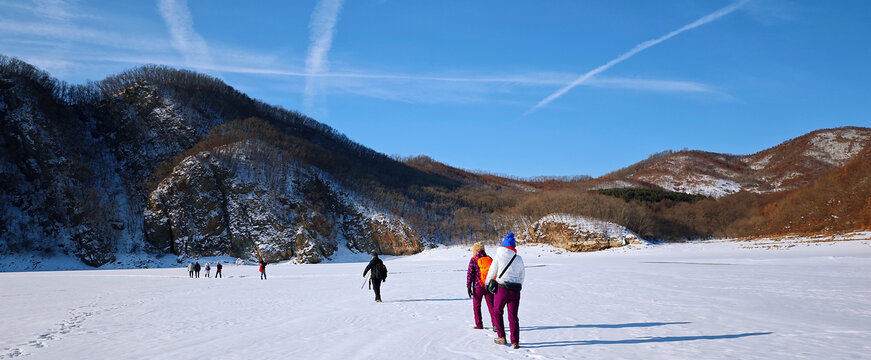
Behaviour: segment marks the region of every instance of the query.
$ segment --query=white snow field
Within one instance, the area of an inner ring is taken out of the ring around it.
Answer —
[[[223,279],[190,279],[182,268],[0,273],[0,358],[65,359],[258,359],[288,358],[309,359],[616,359],[871,359],[871,233],[861,233],[858,240],[817,243],[804,241],[785,243],[773,240],[752,242],[711,241],[679,244],[634,246],[595,253],[568,254],[545,246],[520,246],[519,251],[528,266],[520,307],[521,349],[494,344],[491,330],[474,330],[471,303],[463,289],[470,252],[464,248],[438,248],[413,256],[388,258],[389,277],[383,288],[384,303],[374,303],[371,291],[361,290],[363,262],[349,262],[312,265],[280,264],[268,266],[268,281],[259,280],[256,266],[226,265]]]

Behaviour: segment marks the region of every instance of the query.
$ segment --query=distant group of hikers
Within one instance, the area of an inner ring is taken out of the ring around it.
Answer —
[[[187,267],[189,274],[191,278],[200,278],[200,271],[204,269],[205,271],[205,277],[210,277],[211,267],[209,263],[206,263],[204,268],[200,265],[198,261],[197,262],[189,263]],[[215,278],[222,277],[222,264],[216,261],[216,269]]]
[[[210,277],[211,265],[207,262],[204,267],[200,265],[198,261],[196,262],[189,262],[187,267],[189,274],[190,278],[199,278],[201,270],[205,270],[205,277]],[[261,259],[259,262],[259,268],[260,276],[261,280],[266,280],[266,270],[265,270],[267,263],[266,261]],[[215,278],[222,278],[222,270],[223,266],[220,262],[216,262],[216,269]]]

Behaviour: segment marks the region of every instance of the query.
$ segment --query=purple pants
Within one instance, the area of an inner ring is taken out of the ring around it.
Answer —
[[[495,328],[493,302],[494,295],[489,293],[484,287],[475,285],[472,300],[473,298],[473,307],[475,323],[477,328],[483,328],[483,324],[481,312],[481,301],[483,296],[485,300],[489,316],[490,316],[491,323]]]
[[[518,313],[520,297],[520,290],[510,290],[499,286],[494,299],[494,310],[495,314],[493,316],[495,321],[494,325],[496,329],[498,337],[503,338],[505,337],[503,310],[507,305],[508,318],[512,344],[519,344],[519,322]]]

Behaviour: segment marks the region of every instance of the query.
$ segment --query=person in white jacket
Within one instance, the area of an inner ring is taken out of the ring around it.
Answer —
[[[506,307],[508,311],[508,318],[511,335],[511,344],[514,349],[519,348],[519,321],[518,314],[520,295],[525,276],[525,269],[522,257],[517,254],[515,238],[513,233],[509,233],[502,241],[502,247],[498,248],[489,269],[485,283],[489,283],[490,279],[495,279],[499,286],[494,298],[494,325],[498,337],[494,340],[498,344],[506,344],[503,314]]]
[[[191,263],[189,262],[188,268],[187,266],[189,273],[189,275],[192,279],[194,276],[194,267],[193,263]]]

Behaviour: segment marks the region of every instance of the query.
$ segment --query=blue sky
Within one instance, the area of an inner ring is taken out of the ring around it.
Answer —
[[[724,1],[668,0],[649,2],[581,1],[436,1],[352,0],[227,2],[166,0],[93,2],[68,0],[0,1],[0,53],[22,58],[65,80],[76,83],[93,80],[148,62],[211,73],[256,99],[302,111],[381,153],[407,155],[424,154],[454,166],[519,176],[588,174],[597,176],[631,164],[661,150],[686,148],[737,154],[752,153],[816,129],[850,125],[871,126],[867,108],[871,102],[871,1],[796,1],[774,0]]]

